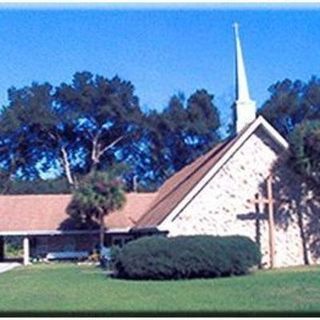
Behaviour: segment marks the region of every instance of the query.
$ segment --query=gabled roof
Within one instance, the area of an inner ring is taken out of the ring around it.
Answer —
[[[71,229],[64,230],[62,226],[69,217],[66,212],[67,207],[71,200],[71,195],[63,195],[9,195],[0,197],[0,234],[52,234],[64,231],[76,231]],[[126,196],[127,201],[123,209],[112,213],[106,217],[105,222],[107,227],[110,231],[115,230],[121,230],[125,231],[130,229],[146,210],[156,195],[156,193],[128,193]]]
[[[194,186],[223,155],[228,148],[234,143],[235,139],[221,143],[220,143],[207,153],[205,155],[201,156],[172,176],[162,185],[158,192],[158,194],[148,211],[139,219],[135,226],[136,228],[143,227],[152,227],[156,226],[164,220],[167,216]]]
[[[288,149],[288,144],[284,138],[260,115],[256,120],[246,127],[236,136],[217,145],[211,150],[188,165],[168,179],[159,190],[157,196],[145,214],[136,223],[135,228],[140,228],[155,227],[162,223],[169,215],[176,211],[179,206],[183,207],[183,203],[186,203],[195,196],[205,182],[204,178],[211,172],[219,170],[224,163],[228,160],[258,127],[262,127],[278,145],[285,149]]]

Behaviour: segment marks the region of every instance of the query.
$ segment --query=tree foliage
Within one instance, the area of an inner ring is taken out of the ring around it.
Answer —
[[[305,121],[298,125],[296,127],[292,132],[289,137],[292,153],[291,161],[293,165],[297,172],[301,174],[305,179],[313,184],[313,185],[320,186],[320,120],[315,120],[311,121]]]
[[[104,241],[104,234],[105,228],[104,221],[104,217],[114,211],[122,208],[125,203],[125,195],[123,186],[121,181],[119,178],[119,168],[113,167],[106,172],[96,171],[92,171],[79,182],[79,186],[73,193],[72,200],[69,205],[67,211],[71,218],[71,219],[75,221],[79,227],[83,226],[89,226],[95,224],[100,225],[100,245],[103,245]]]
[[[48,83],[42,84],[33,83],[30,87],[25,87],[21,89],[12,88],[8,90],[9,100],[9,104],[1,115],[0,135],[7,138],[8,145],[8,149],[2,153],[3,159],[7,157],[7,163],[11,162],[15,172],[20,178],[33,179],[40,178],[40,171],[46,171],[53,167],[61,166],[70,184],[74,183],[70,169],[70,155],[68,155],[69,149],[77,143],[77,137],[72,124],[64,113],[62,115],[54,103],[52,86]]]
[[[70,186],[76,185],[76,176],[89,173],[95,166],[104,169],[116,161],[125,161],[123,150],[134,145],[133,141],[138,135],[139,123],[142,117],[137,98],[133,93],[134,89],[130,82],[123,81],[116,77],[110,80],[100,76],[95,77],[90,73],[84,72],[75,74],[71,85],[63,83],[55,89],[49,83],[41,84],[34,83],[21,89],[12,88],[8,90],[9,102],[1,114],[0,123],[0,164],[7,171],[13,170],[17,179],[38,180],[41,174],[53,169],[59,175],[66,176]]]
[[[266,119],[270,121],[277,130],[283,135],[287,137],[294,128],[304,120],[309,120],[320,119],[320,79],[314,76],[306,84],[300,80],[292,81],[288,79],[278,82],[269,87],[269,91],[271,95],[269,99],[262,105],[260,112]]]
[[[29,180],[18,180],[12,179],[8,182],[6,190],[3,191],[3,193],[16,194],[70,194],[70,187],[68,182],[65,177],[61,177],[54,179],[36,179],[31,181]],[[0,179],[0,186],[6,187],[6,184],[1,184],[1,177]]]
[[[10,172],[4,170],[0,170],[0,194],[6,194],[10,189],[11,182],[10,177]]]
[[[213,102],[213,96],[203,89],[195,92],[187,100],[181,95],[176,95],[171,98],[167,107],[161,111],[142,112],[132,83],[121,79],[117,76],[110,79],[84,71],[75,73],[70,83],[63,83],[56,87],[46,83],[41,84],[35,83],[19,89],[13,87],[8,90],[9,102],[0,113],[0,167],[5,174],[6,182],[16,180],[14,188],[9,189],[0,181],[3,190],[16,193],[18,181],[36,181],[39,187],[43,178],[54,177],[54,190],[65,190],[57,181],[64,178],[68,183],[70,190],[76,188],[80,178],[95,170],[105,171],[111,166],[118,163],[126,163],[130,169],[123,176],[128,190],[134,189],[133,181],[138,181],[139,190],[156,190],[166,178],[208,150],[220,139],[218,131],[220,126],[219,113]],[[30,187],[30,191],[38,188]]]
[[[152,173],[156,180],[163,182],[170,175],[179,170],[199,156],[209,150],[220,138],[218,131],[220,127],[219,111],[213,102],[213,95],[210,95],[205,89],[195,91],[185,103],[184,95],[175,95],[171,98],[167,107],[161,112],[153,112],[149,114],[147,118],[148,124],[148,131],[145,138],[148,142],[148,151],[152,156],[150,162],[153,168]]]
[[[320,78],[313,76],[307,83],[300,80],[293,81],[286,79],[273,84],[269,89],[271,96],[262,106],[260,113],[269,120],[276,129],[289,140],[291,152],[290,163],[298,173],[311,183],[318,185],[320,181],[319,173],[320,130]]]
[[[62,114],[66,114],[73,119],[74,125],[76,129],[77,138],[81,141],[81,145],[78,149],[78,154],[81,154],[82,161],[79,169],[86,174],[94,168],[104,168],[113,163],[126,160],[121,149],[130,149],[134,143],[134,139],[138,137],[142,119],[142,114],[137,96],[134,95],[134,86],[129,82],[121,80],[119,77],[115,77],[110,80],[101,76],[93,76],[90,72],[75,73],[71,84],[62,84],[56,89],[55,98],[57,103]]]

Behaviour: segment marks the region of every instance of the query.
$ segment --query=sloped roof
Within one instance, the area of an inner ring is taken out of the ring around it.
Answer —
[[[158,195],[152,203],[149,209],[136,223],[135,227],[139,228],[144,227],[154,227],[161,223],[174,208],[194,186],[195,184],[199,182],[202,178],[226,152],[236,140],[235,138],[218,144],[212,149],[204,155],[201,156],[172,176],[162,185],[158,192]]]
[[[237,145],[243,143],[258,127],[262,127],[278,145],[285,149],[288,148],[288,144],[284,138],[260,115],[255,121],[248,125],[234,137],[216,145],[215,147],[205,154],[201,156],[168,179],[159,190],[157,196],[147,211],[138,221],[135,226],[135,228],[146,228],[158,226],[196,186],[212,168],[217,167],[219,162],[230,152],[236,152],[237,148]]]
[[[8,195],[0,197],[0,234],[9,233],[26,233],[30,232],[35,233],[40,232],[45,233],[45,232],[61,230],[61,224],[68,219],[66,209],[71,199],[71,195]],[[131,228],[146,210],[156,195],[155,193],[130,193],[126,195],[127,202],[123,209],[112,213],[106,217],[105,221],[108,229],[118,229]]]
[[[157,195],[157,193],[128,193],[126,196],[126,203],[123,209],[119,211],[112,212],[110,215],[106,216],[105,223],[108,228],[129,228],[133,227],[136,223],[147,210]]]

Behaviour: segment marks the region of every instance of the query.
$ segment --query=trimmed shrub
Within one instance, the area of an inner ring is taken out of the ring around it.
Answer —
[[[120,278],[131,279],[152,279],[156,280],[169,279],[202,278],[216,277],[247,274],[251,268],[259,264],[261,257],[258,247],[251,239],[243,236],[227,236],[223,237],[199,235],[200,236],[180,236],[172,238],[168,238],[161,236],[156,236],[146,237],[127,243],[121,250],[116,253],[114,264],[116,276]]]

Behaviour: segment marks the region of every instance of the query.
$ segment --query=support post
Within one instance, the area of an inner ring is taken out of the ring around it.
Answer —
[[[0,261],[4,261],[5,253],[5,247],[4,249],[5,244],[4,237],[2,236],[0,236]]]
[[[26,265],[30,264],[30,244],[28,236],[27,238],[26,236],[23,240],[23,264]]]

